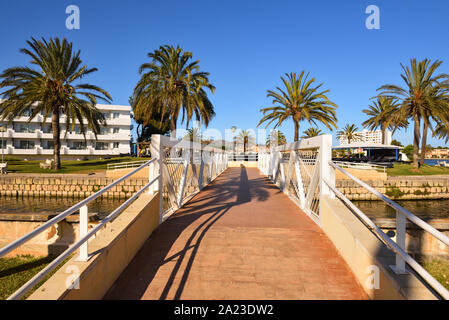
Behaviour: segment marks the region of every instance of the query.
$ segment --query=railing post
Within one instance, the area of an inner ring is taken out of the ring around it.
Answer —
[[[335,187],[335,168],[331,167],[329,163],[332,159],[332,135],[322,135],[320,143],[320,151],[319,149],[320,154],[319,158],[320,164],[320,189],[321,195],[328,195],[332,198],[336,197],[335,196],[327,184],[325,183],[323,178],[325,178],[330,182],[333,187]]]
[[[152,187],[153,194],[159,191],[159,224],[163,223],[162,222],[163,204],[163,196],[162,192],[163,184],[162,176],[163,154],[163,148],[161,136],[162,135],[154,134],[151,137],[151,143],[150,147],[151,157],[158,160],[154,160],[150,176],[149,177],[149,181],[153,180],[157,176],[159,175],[159,177],[153,184],[153,189]]]
[[[396,242],[399,247],[405,251],[406,251],[406,224],[407,220],[404,214],[403,214],[398,210],[396,210]],[[407,272],[405,266],[405,262],[403,258],[398,254],[396,254],[396,257],[395,266],[392,266],[392,268],[396,274],[406,274]]]
[[[88,209],[87,205],[85,205],[80,208],[79,213],[79,237],[80,239],[86,235],[87,235],[88,231]],[[88,241],[86,241],[80,246],[79,250],[79,254],[78,261],[88,261]]]

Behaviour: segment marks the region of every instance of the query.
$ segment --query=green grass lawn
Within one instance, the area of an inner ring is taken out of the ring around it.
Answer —
[[[125,157],[115,157],[117,158],[105,159],[97,159],[82,161],[73,160],[61,161],[61,169],[56,171],[49,169],[43,169],[38,165],[44,160],[33,160],[27,161],[11,158],[6,160],[8,163],[8,172],[17,173],[53,173],[57,174],[78,173],[88,174],[89,173],[96,173],[106,171],[108,164],[113,164],[123,162],[138,161],[145,160],[145,158]]]
[[[4,300],[18,289],[36,274],[52,261],[53,257],[35,257],[28,255],[24,255],[11,258],[0,258],[0,300]],[[31,293],[30,291],[27,295],[28,297]]]
[[[423,267],[438,281],[446,288],[449,290],[449,261],[438,259],[433,259],[435,260],[426,261],[423,263]]]
[[[442,175],[449,174],[449,168],[447,167],[431,166],[427,165],[423,165],[418,169],[413,168],[412,164],[395,164],[393,168],[387,168],[387,176],[393,176],[416,175]]]

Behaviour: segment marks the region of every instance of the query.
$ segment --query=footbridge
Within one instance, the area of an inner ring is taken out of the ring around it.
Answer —
[[[79,215],[79,238],[8,299],[19,299],[34,291],[27,299],[449,299],[449,292],[422,267],[407,251],[406,235],[408,223],[413,223],[426,231],[444,246],[449,246],[449,238],[331,161],[332,136],[324,135],[277,147],[258,154],[257,162],[229,161],[226,151],[187,141],[172,140],[168,137],[153,135],[151,145],[152,159],[135,168],[110,185],[78,203],[0,250],[0,256],[10,254],[71,215]],[[397,210],[395,236],[387,235],[335,187],[336,169]],[[89,222],[88,204],[110,189],[126,185],[126,181],[142,170],[148,170],[148,183],[116,209],[98,223]]]

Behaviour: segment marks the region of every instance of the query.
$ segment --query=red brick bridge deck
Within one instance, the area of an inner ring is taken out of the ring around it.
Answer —
[[[347,265],[322,230],[267,178],[259,174],[258,168],[230,168],[199,193],[154,232],[106,295],[104,299],[367,299],[366,295]]]

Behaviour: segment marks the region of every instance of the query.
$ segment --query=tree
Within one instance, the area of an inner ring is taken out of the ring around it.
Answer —
[[[436,70],[443,62],[438,60],[431,64],[429,59],[425,59],[419,62],[414,58],[410,60],[410,67],[400,64],[404,73],[400,75],[405,83],[405,88],[399,86],[390,84],[382,86],[377,90],[382,90],[381,95],[385,96],[394,97],[400,100],[400,116],[404,119],[412,118],[414,123],[413,156],[413,167],[418,168],[419,147],[421,130],[420,125],[421,119],[424,119],[423,150],[424,155],[425,151],[427,132],[427,128],[430,122],[429,117],[433,115],[447,113],[448,102],[447,97],[447,82],[448,76],[444,74],[435,75]]]
[[[267,97],[273,98],[272,107],[262,108],[263,116],[258,125],[259,127],[262,123],[267,122],[266,128],[275,121],[274,129],[281,125],[287,119],[291,119],[294,124],[294,140],[299,141],[299,130],[301,121],[307,121],[309,124],[317,126],[317,122],[321,122],[329,129],[337,128],[336,121],[337,123],[336,112],[337,105],[327,97],[328,90],[321,91],[322,83],[318,85],[314,86],[315,78],[309,78],[309,74],[302,71],[298,77],[296,73],[285,74],[286,78],[280,77],[285,87],[284,90],[279,87],[276,88],[277,91],[267,90]]]
[[[343,129],[337,132],[337,137],[340,139],[346,139],[348,142],[348,144],[351,144],[351,141],[357,141],[360,137],[358,133],[357,134],[358,127],[354,124],[350,124],[352,125],[347,124]]]
[[[309,128],[303,132],[304,135],[300,138],[303,138],[304,139],[313,137],[318,136],[322,134],[322,131],[320,129],[313,127],[311,127]]]
[[[397,128],[402,127],[406,127],[406,122],[402,118],[398,116],[398,109],[399,103],[397,99],[390,97],[382,96],[378,96],[376,101],[373,101],[373,103],[367,107],[369,108],[362,111],[370,117],[362,123],[363,126],[373,131],[379,129],[381,130],[382,138],[382,144],[386,144],[386,130],[389,129],[394,132]]]
[[[234,138],[236,142],[243,143],[245,154],[248,150],[248,144],[254,142],[255,138],[253,134],[248,130],[240,130],[239,134],[236,136]]]
[[[266,147],[268,148],[270,147],[272,142],[274,142],[276,146],[286,144],[287,142],[285,135],[279,130],[271,130],[269,135],[266,140]]]
[[[97,100],[101,100],[110,103],[112,99],[109,93],[97,86],[85,83],[79,83],[82,78],[98,70],[94,68],[88,69],[86,65],[82,65],[82,61],[80,57],[80,51],[73,52],[71,43],[65,39],[54,38],[38,40],[32,38],[27,43],[30,48],[26,48],[19,50],[31,58],[30,63],[38,68],[34,69],[28,66],[20,67],[14,67],[4,70],[0,75],[0,88],[8,88],[0,93],[5,100],[0,105],[0,119],[10,121],[30,109],[29,122],[39,114],[44,116],[43,124],[45,124],[47,117],[51,116],[52,120],[54,165],[55,170],[60,169],[61,165],[60,158],[60,116],[65,114],[65,132],[72,132],[75,128],[75,122],[78,121],[81,131],[85,136],[86,126],[93,131],[96,137],[100,130],[100,125],[105,125],[104,115],[96,108]]]
[[[192,129],[188,129],[188,131],[187,135],[185,135],[183,139],[185,140],[192,141],[196,142],[201,143],[203,139],[203,137],[199,128],[190,128]]]
[[[414,150],[414,146],[410,144],[403,148],[402,153],[404,153],[409,159],[413,157]]]
[[[404,146],[397,140],[393,139],[391,142],[391,145],[402,147]]]
[[[142,75],[134,90],[134,95],[136,98],[136,108],[148,119],[154,118],[154,114],[159,114],[161,119],[164,119],[165,115],[169,115],[170,128],[172,136],[175,137],[178,118],[182,111],[182,115],[181,124],[186,120],[188,126],[193,117],[207,126],[215,114],[213,106],[206,93],[207,88],[212,94],[216,88],[208,81],[209,73],[205,72],[199,71],[199,60],[191,61],[193,56],[191,52],[184,52],[179,46],[175,47],[166,45],[148,54],[151,62],[142,64],[139,69],[139,73]]]
[[[163,119],[160,113],[156,112],[149,119],[144,112],[143,108],[137,109],[135,102],[135,97],[133,96],[129,98],[129,103],[133,111],[133,117],[138,126],[136,127],[137,141],[138,143],[148,141],[151,139],[151,134],[157,134],[164,135],[170,132],[169,118],[167,113]]]

